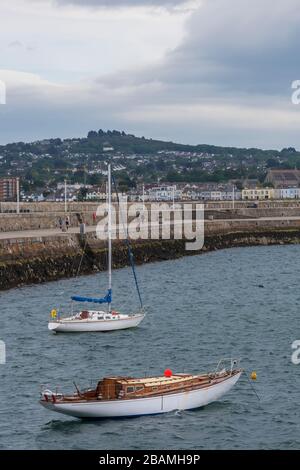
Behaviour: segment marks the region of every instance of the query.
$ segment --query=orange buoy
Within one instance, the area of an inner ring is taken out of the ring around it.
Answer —
[[[164,376],[167,377],[171,377],[173,374],[171,370],[170,369],[166,369],[164,372]]]

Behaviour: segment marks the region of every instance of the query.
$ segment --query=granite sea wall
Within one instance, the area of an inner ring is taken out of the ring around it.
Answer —
[[[95,234],[91,233],[84,240],[78,235],[74,234],[46,237],[0,240],[0,290],[8,289],[25,285],[50,281],[106,270],[107,249],[104,243],[96,238]],[[205,246],[199,251],[186,251],[185,246],[185,240],[139,240],[132,242],[135,260],[137,264],[173,259],[207,252],[220,249],[248,246],[284,244],[300,244],[300,226],[298,222],[291,225],[287,220],[284,224],[263,224],[241,222],[234,225],[232,221],[220,223],[216,222],[206,223]],[[113,268],[120,268],[129,264],[126,245],[121,241],[115,241],[113,245]],[[80,272],[77,271],[80,264]]]

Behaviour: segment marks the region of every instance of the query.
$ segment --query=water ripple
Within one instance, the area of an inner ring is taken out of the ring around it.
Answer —
[[[259,448],[264,449],[295,449],[300,446],[299,435],[300,420],[299,401],[300,369],[290,363],[291,345],[300,333],[298,320],[300,297],[298,287],[300,246],[281,246],[226,250],[178,260],[140,266],[138,270],[145,304],[149,305],[149,314],[138,329],[106,334],[54,335],[48,333],[47,324],[49,312],[60,305],[67,310],[70,296],[78,292],[87,295],[106,291],[106,273],[22,288],[0,293],[1,305],[0,330],[7,349],[7,364],[2,366],[0,414],[0,448],[29,449],[191,449]],[[86,422],[51,414],[38,404],[40,383],[61,387],[71,392],[73,379],[80,386],[94,384],[102,376],[115,374],[126,375],[160,374],[168,366],[175,371],[198,372],[214,366],[220,357],[239,356],[246,371],[257,370],[258,380],[253,385],[261,401],[256,397],[245,376],[224,399],[205,408],[191,411],[179,411],[157,416],[140,417],[132,419],[92,421]],[[126,268],[113,272],[115,307],[127,312],[136,308],[138,304],[129,270]]]

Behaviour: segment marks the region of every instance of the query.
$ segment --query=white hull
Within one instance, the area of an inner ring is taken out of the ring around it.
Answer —
[[[74,403],[57,403],[41,401],[42,405],[49,410],[79,418],[110,418],[125,417],[164,413],[176,410],[187,410],[202,407],[219,399],[232,388],[239,379],[242,372],[240,372],[219,383],[201,389],[147,398],[141,398],[121,400],[97,401],[89,402],[89,401]]]
[[[129,315],[119,319],[118,318],[111,320],[95,320],[91,319],[79,320],[63,320],[53,321],[49,322],[48,327],[50,331],[57,332],[65,332],[63,333],[72,332],[101,332],[119,330],[130,328],[138,326],[145,316],[145,314],[137,314],[135,315]]]

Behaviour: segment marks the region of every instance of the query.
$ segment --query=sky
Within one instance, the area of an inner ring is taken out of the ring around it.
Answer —
[[[300,149],[300,106],[292,102],[292,83],[300,78],[298,47],[300,36],[300,0],[156,0],[0,0],[0,144],[17,141],[30,141],[53,137],[83,137],[89,130],[116,129],[142,136],[193,144],[201,143],[244,147],[281,148],[290,146]],[[6,89],[5,104],[2,96]]]

